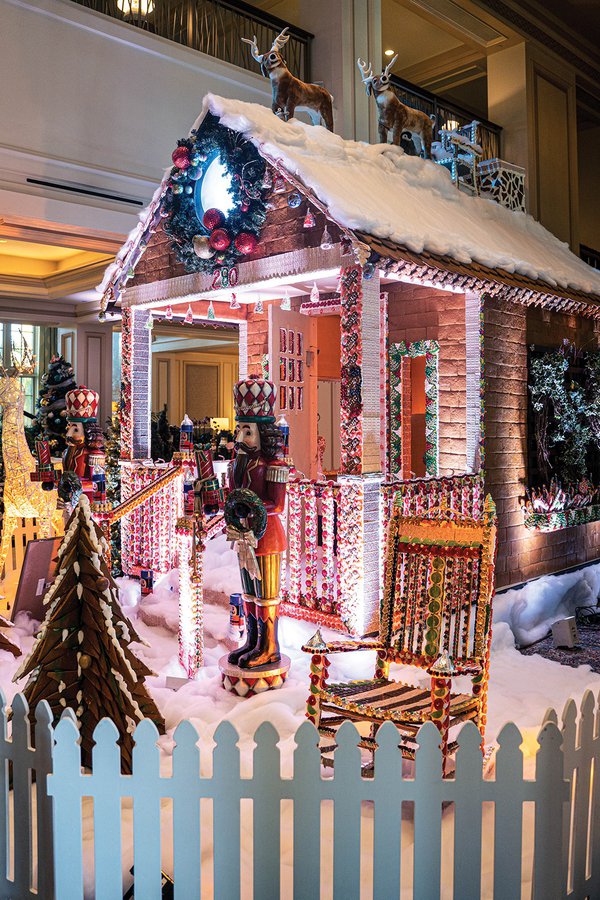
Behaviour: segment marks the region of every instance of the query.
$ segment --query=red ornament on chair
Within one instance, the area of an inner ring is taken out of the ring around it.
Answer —
[[[179,146],[172,152],[172,160],[174,165],[181,169],[186,169],[190,164],[190,152],[188,148],[184,146]]]
[[[203,225],[210,231],[220,227],[224,221],[224,215],[219,209],[211,208],[206,210],[203,216]]]
[[[242,232],[235,238],[234,244],[239,253],[243,255],[247,255],[252,253],[256,250],[258,242],[256,236],[250,233]]]
[[[212,233],[209,240],[211,247],[218,251],[224,251],[231,245],[231,239],[229,234],[224,228],[217,228]]]

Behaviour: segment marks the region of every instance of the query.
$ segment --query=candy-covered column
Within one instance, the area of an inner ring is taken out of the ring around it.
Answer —
[[[338,552],[340,582],[341,616],[354,633],[363,634],[377,629],[380,585],[380,532],[379,497],[381,478],[380,420],[382,399],[385,395],[380,357],[382,343],[380,305],[380,286],[378,272],[367,266],[351,265],[342,269],[340,283],[341,305],[341,459]]]

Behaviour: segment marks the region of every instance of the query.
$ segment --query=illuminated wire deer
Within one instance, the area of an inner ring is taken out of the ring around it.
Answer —
[[[319,114],[328,130],[333,131],[332,97],[326,89],[320,86],[303,82],[291,74],[281,51],[290,38],[286,27],[274,40],[269,53],[259,53],[256,36],[251,39],[241,38],[245,43],[249,44],[253,58],[260,64],[262,74],[270,78],[272,89],[272,111],[285,121],[292,117],[297,107],[305,107]]]
[[[426,158],[431,156],[431,149],[433,126],[432,121],[426,113],[411,108],[402,103],[395,94],[390,83],[390,71],[396,60],[396,54],[379,76],[373,75],[371,63],[366,64],[360,57],[357,61],[367,95],[374,94],[377,102],[379,135],[380,142],[387,143],[389,131],[392,131],[392,143],[399,146],[404,131],[419,135]]]

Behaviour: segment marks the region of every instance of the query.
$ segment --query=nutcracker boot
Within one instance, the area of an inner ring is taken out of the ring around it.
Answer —
[[[244,607],[246,618],[246,641],[242,646],[228,654],[228,663],[235,665],[240,665],[240,658],[244,655],[249,653],[257,646],[258,638],[258,627],[257,623],[255,598],[244,595]]]
[[[254,649],[239,658],[238,664],[241,668],[248,669],[279,662],[281,657],[278,639],[278,613],[279,601],[271,602],[265,605],[257,600],[256,607],[256,618],[258,626],[258,642]]]

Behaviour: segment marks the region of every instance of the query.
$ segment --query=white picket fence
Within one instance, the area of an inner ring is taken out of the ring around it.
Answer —
[[[437,730],[430,722],[421,729],[414,773],[404,778],[395,728],[387,722],[379,732],[374,777],[362,778],[356,729],[348,722],[341,728],[333,777],[323,778],[314,727],[306,721],[296,732],[292,777],[282,777],[278,732],[267,722],[256,731],[251,777],[242,777],[238,733],[227,721],[217,728],[210,776],[206,774],[210,753],[188,721],[176,728],[171,773],[162,768],[155,726],[146,720],[137,727],[132,776],[122,776],[115,724],[105,719],[97,728],[92,773],[82,771],[75,722],[68,713],[54,729],[54,748],[48,708],[43,703],[38,710],[35,751],[30,748],[26,703],[18,695],[13,702],[12,736],[7,738],[4,708],[0,755],[4,761],[2,785],[0,897],[15,900],[36,895],[47,900],[77,900],[83,896],[84,875],[95,884],[86,893],[100,900],[119,900],[122,896],[123,847],[131,830],[132,852],[124,867],[135,866],[135,898],[157,900],[161,895],[161,853],[171,839],[176,900],[233,900],[252,896],[256,900],[316,900],[323,898],[392,900],[401,897],[512,900],[527,896],[539,900],[600,898],[600,721],[592,694],[585,695],[579,720],[574,702],[568,703],[560,729],[554,711],[549,713],[539,735],[534,778],[524,778],[522,736],[514,724],[505,725],[499,736],[493,776],[483,778],[479,734],[470,722],[462,728],[454,776],[443,780]],[[93,855],[89,847],[90,817],[81,820],[86,798],[93,798]],[[525,804],[534,807],[531,815],[524,815]],[[30,771],[35,773],[35,789],[30,786]],[[522,882],[533,885],[522,893]]]

